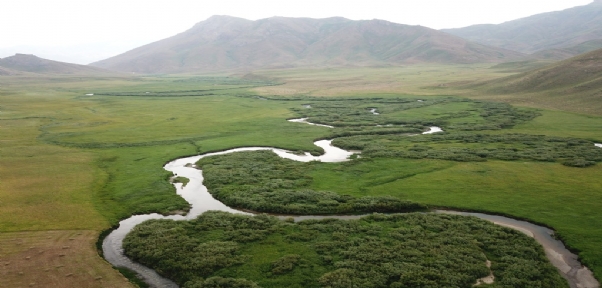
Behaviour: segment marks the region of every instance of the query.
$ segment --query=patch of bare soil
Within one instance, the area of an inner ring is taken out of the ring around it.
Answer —
[[[493,271],[491,271],[491,265],[492,263],[488,260],[486,261],[486,265],[490,270],[490,275],[487,276],[477,280],[477,283],[472,286],[479,286],[485,284],[489,285],[494,283],[495,279],[495,276],[493,275]]]
[[[97,254],[94,244],[100,234],[96,231],[44,231],[0,233],[0,287],[128,287],[134,287],[128,280]]]

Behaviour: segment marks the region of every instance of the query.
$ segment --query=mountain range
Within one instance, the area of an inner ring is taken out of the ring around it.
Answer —
[[[276,17],[253,21],[227,16],[213,16],[182,33],[135,49],[114,57],[90,64],[96,67],[126,72],[149,73],[172,73],[222,71],[236,69],[251,69],[297,67],[385,66],[418,63],[465,63],[510,61],[525,56],[520,53],[504,49],[490,47],[468,41],[456,36],[421,26],[412,26],[393,23],[381,20],[354,21],[339,17],[322,19]]]
[[[590,4],[555,12],[540,14],[496,25],[476,25],[456,29],[434,30],[427,27],[398,24],[381,20],[366,20],[356,21],[338,17],[322,19],[275,17],[254,21],[228,16],[214,16],[195,25],[190,29],[174,36],[130,50],[124,53],[86,66],[43,59],[32,55],[19,54],[0,60],[0,75],[9,75],[22,73],[63,74],[87,74],[110,73],[106,70],[150,74],[215,72],[222,71],[247,71],[259,69],[305,67],[317,68],[370,66],[381,67],[421,63],[462,64],[469,63],[527,61],[542,59],[559,60],[602,48],[602,0],[597,0]]]
[[[602,0],[597,0],[590,4],[559,11],[539,14],[511,21],[496,25],[492,24],[483,24],[454,29],[445,29],[441,31],[461,37],[465,39],[487,45],[511,50],[529,54],[544,50],[569,48],[577,46],[589,41],[602,39]],[[593,49],[602,48],[602,42],[597,42],[597,46],[589,46]]]
[[[16,55],[0,59],[0,75],[13,75],[33,73],[40,74],[64,74],[87,75],[115,74],[114,72],[95,67],[88,66],[55,61],[41,58],[30,54],[16,54]]]

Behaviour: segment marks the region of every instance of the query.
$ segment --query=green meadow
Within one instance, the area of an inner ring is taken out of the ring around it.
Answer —
[[[596,275],[599,280],[602,276],[602,164],[592,143],[602,143],[602,116],[558,110],[546,110],[546,105],[528,104],[492,96],[492,101],[459,84],[477,79],[491,79],[510,74],[484,65],[472,66],[418,66],[414,67],[311,71],[260,71],[255,75],[193,75],[105,78],[11,76],[0,78],[0,233],[6,234],[27,231],[104,231],[131,215],[155,212],[166,214],[178,213],[189,208],[186,202],[176,195],[168,174],[162,167],[167,162],[180,157],[244,146],[265,146],[320,153],[321,149],[313,145],[314,140],[341,137],[337,141],[364,151],[361,158],[341,164],[314,163],[304,172],[308,178],[305,188],[354,197],[388,197],[428,206],[491,212],[522,218],[551,227]],[[435,124],[446,130],[445,136],[463,135],[472,137],[477,134],[491,140],[470,142],[425,135],[411,136]],[[305,116],[337,127],[332,129],[285,121]],[[88,259],[90,265],[118,276],[103,259],[98,257]],[[584,168],[562,165],[567,161],[578,159],[591,164]],[[1,259],[22,253],[2,248]],[[535,136],[526,140],[522,138],[505,139],[509,134]],[[19,282],[19,273],[2,275]],[[89,253],[94,253],[93,242],[85,242]],[[479,149],[489,149],[486,157],[479,156]],[[307,103],[324,110],[302,108]],[[368,108],[376,108],[380,115],[372,115]],[[544,151],[551,157],[537,157]]]

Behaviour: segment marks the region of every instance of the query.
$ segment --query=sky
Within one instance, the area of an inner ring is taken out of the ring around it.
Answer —
[[[175,35],[214,15],[229,15],[254,20],[275,16],[323,18],[339,16],[354,20],[380,19],[402,24],[427,26],[434,29],[457,28],[477,24],[496,24],[540,13],[555,11],[588,4],[594,0],[348,0],[344,1],[326,0],[311,0],[295,1],[273,0],[106,0],[99,1],[81,0],[2,0],[0,4],[0,58],[20,53],[31,54],[54,60],[82,64],[86,64],[120,54],[134,48]]]

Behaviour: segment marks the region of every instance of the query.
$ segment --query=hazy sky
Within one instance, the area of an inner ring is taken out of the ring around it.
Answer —
[[[85,64],[119,54],[133,48],[180,33],[212,15],[229,15],[253,20],[277,16],[322,18],[334,16],[340,16],[355,20],[376,18],[403,24],[420,25],[436,29],[462,27],[474,24],[491,23],[495,24],[540,13],[561,10],[572,7],[589,4],[592,0],[404,0],[349,0],[345,1],[321,0],[288,1],[280,0],[143,0],[3,0],[0,4],[0,58],[18,53],[28,53],[55,60]]]

